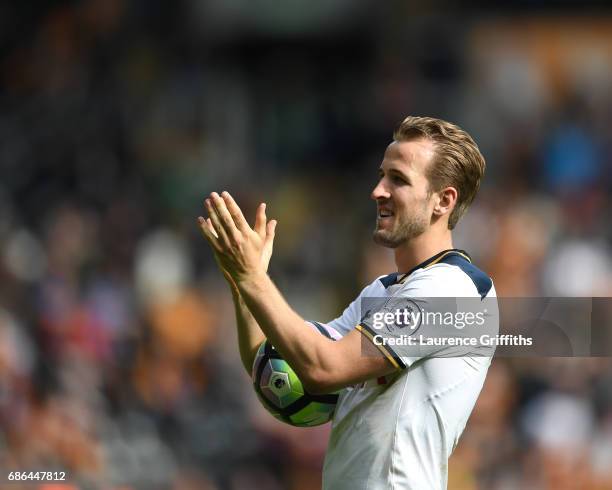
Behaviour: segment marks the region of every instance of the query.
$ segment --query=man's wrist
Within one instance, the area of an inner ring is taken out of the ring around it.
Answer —
[[[232,295],[235,299],[239,299],[240,297],[240,292],[235,282],[233,280],[230,282],[228,282]]]
[[[261,286],[263,284],[269,279],[266,271],[262,269],[255,269],[246,273],[238,275],[233,278],[239,295],[243,290],[248,289],[255,287]]]

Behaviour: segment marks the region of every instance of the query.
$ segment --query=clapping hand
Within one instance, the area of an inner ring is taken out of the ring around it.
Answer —
[[[265,203],[260,204],[257,210],[254,228],[249,226],[240,208],[228,192],[224,192],[220,195],[214,192],[204,202],[209,218],[198,217],[198,222],[202,233],[209,243],[213,251],[217,263],[230,284],[234,285],[238,281],[251,274],[267,270],[272,253],[276,224],[276,220],[267,221],[265,210]]]

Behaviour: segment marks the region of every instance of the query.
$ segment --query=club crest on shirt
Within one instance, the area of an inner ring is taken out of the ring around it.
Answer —
[[[413,335],[419,329],[423,322],[422,316],[423,312],[416,302],[411,299],[405,298],[393,298],[390,300],[386,300],[383,305],[379,302],[374,302],[366,308],[366,312],[361,321],[362,325],[366,325],[374,331],[394,335],[400,333],[403,335]]]

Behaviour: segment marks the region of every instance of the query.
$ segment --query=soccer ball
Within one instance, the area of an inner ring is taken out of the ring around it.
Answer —
[[[283,359],[278,351],[266,340],[261,344],[256,355],[253,366],[252,377],[255,391],[261,403],[276,419],[291,425],[301,427],[309,427],[323,424],[331,420],[339,397],[338,392],[329,394],[316,395],[308,393],[303,387],[301,381],[287,362]],[[332,327],[315,322],[306,322],[311,326],[327,337],[332,340],[339,340],[342,336]]]

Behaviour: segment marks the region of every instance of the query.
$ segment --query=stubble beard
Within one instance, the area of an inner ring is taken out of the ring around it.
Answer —
[[[397,226],[390,230],[382,229],[376,229],[373,234],[373,241],[379,245],[389,248],[396,248],[402,244],[422,234],[427,228],[428,222],[425,216],[413,216],[408,221],[400,222]]]

